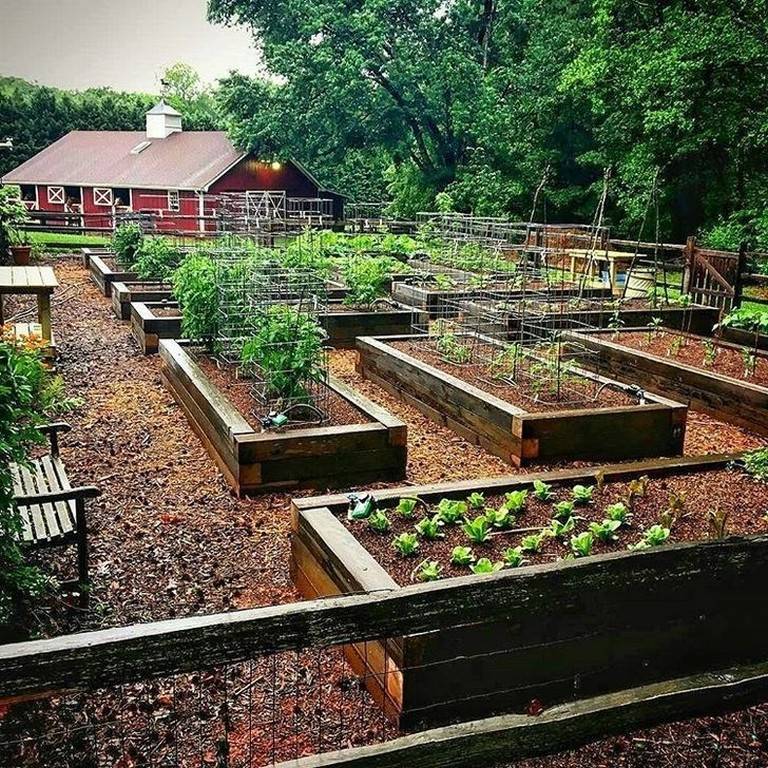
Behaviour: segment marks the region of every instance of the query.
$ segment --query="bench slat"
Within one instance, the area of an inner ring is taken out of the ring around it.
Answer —
[[[20,507],[19,510],[22,526],[21,536],[23,541],[34,541],[34,536],[29,515],[29,510],[25,507]],[[21,476],[18,465],[12,463],[11,471],[14,495],[19,496],[24,494]]]
[[[64,535],[73,532],[76,528],[76,518],[74,506],[74,502],[57,502],[54,504],[60,529]],[[51,455],[44,455],[41,461],[43,469],[48,480],[49,487],[52,491],[59,490],[66,490],[70,489],[70,484],[64,472],[62,480],[61,474],[57,474],[51,460]]]
[[[49,538],[46,530],[41,508],[39,504],[28,505],[35,540],[46,540]],[[32,476],[26,467],[20,466],[20,470],[23,488],[28,489],[28,494],[34,494],[39,492]]]
[[[44,518],[47,528],[49,538],[56,538],[61,537],[62,533],[53,504],[49,502],[41,505]],[[44,472],[40,461],[36,460],[33,465],[36,480],[39,492],[46,492],[59,490],[57,487],[50,487],[49,480]]]

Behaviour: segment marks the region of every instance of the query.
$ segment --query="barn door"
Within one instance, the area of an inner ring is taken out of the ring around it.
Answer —
[[[246,191],[246,215],[249,220],[254,219],[276,219],[281,220],[285,219],[286,213],[286,191],[264,191]]]

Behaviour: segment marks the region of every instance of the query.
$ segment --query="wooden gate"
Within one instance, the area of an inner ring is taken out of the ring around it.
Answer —
[[[690,294],[692,302],[696,304],[716,307],[726,313],[741,303],[742,279],[746,264],[746,253],[744,247],[737,253],[704,249],[697,247],[695,238],[691,237],[687,241],[684,251],[685,262],[684,291]]]

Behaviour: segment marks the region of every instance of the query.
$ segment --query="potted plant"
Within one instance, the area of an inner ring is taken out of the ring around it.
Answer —
[[[28,265],[32,248],[28,240],[28,235],[19,228],[29,220],[29,214],[21,198],[19,186],[5,186],[0,188],[0,260],[5,261],[9,255],[13,257],[14,264]]]

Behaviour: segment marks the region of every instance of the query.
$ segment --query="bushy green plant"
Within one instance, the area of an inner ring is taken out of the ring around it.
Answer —
[[[538,479],[533,481],[535,498],[544,502],[550,501],[554,495],[551,485]]]
[[[376,510],[368,517],[368,526],[374,531],[378,533],[385,533],[389,531],[391,527],[390,521],[385,513],[380,510]]]
[[[572,537],[570,542],[572,554],[577,557],[585,557],[590,555],[591,553],[594,542],[594,537],[592,532],[586,531]]]
[[[489,524],[496,528],[500,528],[501,529],[510,527],[515,522],[515,518],[506,507],[503,506],[497,509],[491,508],[486,508],[484,512],[485,517]]]
[[[408,557],[413,555],[418,551],[419,545],[417,537],[415,534],[406,532],[400,534],[393,539],[392,544],[393,548],[403,557]]]
[[[137,254],[143,240],[143,233],[141,227],[135,223],[128,223],[118,226],[112,237],[111,246],[115,254],[118,264],[125,267],[129,267],[135,262]]]
[[[523,512],[527,503],[528,491],[524,489],[505,493],[505,498],[504,507],[512,513],[517,515]]]
[[[467,498],[467,502],[470,508],[474,510],[479,510],[484,508],[485,502],[485,497],[483,493],[479,492],[472,492]]]
[[[437,507],[437,516],[441,522],[447,525],[457,524],[464,518],[467,512],[467,503],[463,501],[444,498],[445,499],[441,499]]]
[[[503,562],[493,562],[488,558],[484,557],[481,558],[475,563],[470,566],[471,571],[475,574],[482,574],[493,573],[499,571],[503,568],[504,564]]]
[[[578,484],[572,488],[572,499],[577,504],[583,505],[588,504],[592,501],[594,489],[594,486],[586,486]]]
[[[10,622],[21,601],[40,596],[47,582],[39,570],[27,564],[19,540],[22,528],[21,519],[13,503],[13,483],[10,467],[11,463],[24,464],[32,447],[42,441],[42,435],[36,427],[43,419],[44,392],[49,385],[49,372],[42,363],[39,348],[34,345],[16,341],[4,335],[0,343],[0,625]]]
[[[554,504],[554,514],[557,519],[563,520],[567,519],[573,515],[575,506],[574,502],[570,500],[565,500]]]
[[[325,336],[323,330],[313,318],[289,306],[274,305],[259,313],[253,322],[254,330],[252,335],[243,345],[241,359],[244,365],[253,365],[266,386],[266,396],[271,399],[293,399],[306,400],[308,396],[307,388],[310,383],[323,381],[325,374],[323,363],[323,344]]]
[[[29,214],[21,198],[20,188],[14,185],[0,186],[0,264],[5,262],[11,246],[19,242],[19,228],[29,221]]]
[[[647,529],[643,534],[642,539],[638,542],[628,547],[631,550],[643,550],[662,545],[667,542],[670,536],[671,532],[669,528],[659,524],[655,524]]]
[[[386,295],[390,271],[388,263],[384,260],[374,257],[354,257],[347,260],[342,271],[343,280],[349,291],[344,300],[345,305],[369,307],[376,301]]]
[[[190,255],[173,274],[172,281],[174,295],[180,305],[182,313],[182,334],[185,338],[210,344],[216,335],[218,326],[218,301],[216,285],[216,264],[209,255],[200,253]]]
[[[502,555],[505,564],[510,567],[514,568],[519,567],[524,564],[523,549],[519,546],[517,547],[512,547],[505,549]]]
[[[483,514],[471,520],[467,520],[462,527],[462,530],[469,539],[474,543],[479,544],[487,542],[490,538],[490,525],[487,519]]]
[[[617,532],[622,524],[619,520],[604,519],[601,523],[593,522],[589,524],[589,530],[598,540],[605,542],[615,541],[617,538]]]
[[[418,567],[417,572],[417,578],[421,581],[434,581],[439,579],[442,569],[437,561],[424,560]]]
[[[606,506],[605,513],[606,520],[616,521],[623,525],[627,525],[631,517],[631,514],[626,504],[625,505],[622,501]]]
[[[432,540],[444,537],[442,530],[443,522],[436,514],[434,517],[423,518],[415,527],[418,533],[424,538],[428,540]]]
[[[136,256],[131,268],[142,280],[153,280],[168,281],[184,259],[184,252],[179,248],[173,245],[166,237],[146,237],[141,242],[136,252]]]
[[[556,518],[550,521],[549,535],[555,538],[563,538],[574,531],[576,522],[575,517],[569,517],[563,521],[559,520]]]
[[[538,533],[526,535],[522,538],[520,546],[523,552],[536,553],[540,552],[548,536],[548,528]]]
[[[413,517],[419,500],[414,497],[406,497],[399,499],[398,504],[395,509],[396,513],[403,518],[409,519]]]
[[[760,448],[745,453],[743,457],[744,468],[746,472],[761,482],[768,482],[768,448]]]
[[[457,546],[452,550],[451,557],[451,563],[458,566],[465,566],[469,565],[475,561],[475,557],[471,548],[464,546]]]

